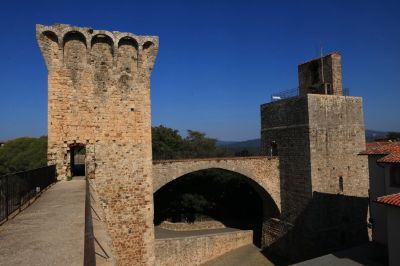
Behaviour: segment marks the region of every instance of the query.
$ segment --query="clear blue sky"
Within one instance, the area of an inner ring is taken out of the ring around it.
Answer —
[[[160,48],[152,78],[152,123],[176,128],[183,132],[187,129],[205,131],[209,136],[224,140],[241,140],[258,138],[260,134],[260,122],[259,105],[269,100],[272,92],[293,88],[297,86],[297,65],[317,56],[321,43],[325,52],[338,51],[342,54],[344,86],[351,88],[351,94],[364,97],[364,112],[367,129],[400,131],[400,1],[243,1],[94,1],[9,1],[0,3],[0,23],[2,27],[0,43],[0,82],[1,94],[0,117],[0,139],[47,134],[47,71],[35,39],[35,24],[65,23],[74,25],[160,36]]]

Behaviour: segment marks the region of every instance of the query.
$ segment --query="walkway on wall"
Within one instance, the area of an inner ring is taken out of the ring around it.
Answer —
[[[236,249],[225,254],[202,265],[203,266],[271,266],[275,265],[263,255],[260,251],[260,249],[253,245],[248,245],[243,247]]]
[[[85,180],[74,180],[72,181],[62,181],[57,183],[50,188],[32,205],[14,218],[0,227],[0,265],[66,265],[70,266],[83,264],[84,248],[84,225],[85,203]]]

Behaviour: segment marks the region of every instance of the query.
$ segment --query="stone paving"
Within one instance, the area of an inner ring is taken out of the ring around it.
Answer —
[[[387,251],[387,247],[371,242],[365,244],[348,249],[336,252],[319,257],[296,264],[294,265],[303,266],[318,266],[322,265],[331,266],[337,265],[344,266],[359,266],[363,265],[374,266],[383,266],[388,265]]]
[[[55,184],[46,191],[30,206],[15,217],[4,224],[0,228],[0,265],[28,265],[32,266],[41,265],[54,265],[61,266],[66,265],[70,266],[79,265],[83,265],[84,247],[84,218],[85,196],[85,180],[75,180],[71,181],[62,181]]]
[[[243,247],[236,249],[223,255],[204,264],[201,266],[270,266],[274,264],[265,257],[260,251],[260,249],[253,245],[248,245]]]

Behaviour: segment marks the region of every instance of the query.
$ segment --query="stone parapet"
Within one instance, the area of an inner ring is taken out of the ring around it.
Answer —
[[[196,221],[192,223],[188,223],[180,222],[176,223],[165,221],[159,225],[159,227],[170,230],[177,231],[190,231],[195,230],[214,229],[225,228],[224,224],[218,221]]]
[[[252,244],[253,238],[253,232],[250,230],[246,231],[241,231],[221,233],[217,234],[187,237],[181,238],[157,239],[155,243],[156,259],[156,266],[175,266],[200,265],[206,262],[224,254],[235,249],[243,246]]]

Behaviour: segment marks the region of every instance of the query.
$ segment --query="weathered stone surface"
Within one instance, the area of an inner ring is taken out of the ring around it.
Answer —
[[[268,220],[272,218],[280,218],[281,206],[281,202],[280,165],[278,157],[258,156],[260,157],[244,157],[222,158],[193,159],[183,160],[153,161],[153,174],[154,192],[168,183],[186,174],[197,171],[207,169],[221,169],[231,171],[243,175],[245,179],[258,194],[262,201],[263,209],[261,210],[263,214],[263,229],[267,224]],[[266,231],[264,228],[262,231]]]
[[[161,228],[176,231],[190,231],[197,230],[212,229],[216,229],[225,228],[224,224],[218,221],[196,221],[192,223],[178,222],[174,222],[164,221],[158,226]]]
[[[175,266],[200,265],[210,260],[237,248],[247,245],[252,244],[253,238],[253,232],[249,230],[250,231],[238,231],[216,234],[210,235],[196,236],[181,238],[157,239],[155,243],[156,257],[156,266]]]
[[[325,65],[325,71],[333,76],[335,86],[333,95],[311,94],[306,90],[301,92],[301,96],[265,104],[261,106],[262,142],[262,150],[267,155],[272,149],[277,150],[280,162],[281,206],[281,215],[280,220],[269,221],[264,228],[268,229],[264,241],[273,250],[294,259],[307,258],[368,240],[367,226],[368,204],[368,179],[366,159],[358,155],[365,147],[364,124],[361,98],[341,96],[340,56],[334,53],[323,60],[331,59],[333,63]],[[304,78],[301,65],[299,69],[300,89],[307,89],[310,84]],[[320,61],[320,58],[305,64],[310,64]],[[287,234],[283,232],[287,227]]]
[[[322,94],[339,95],[343,94],[342,82],[341,65],[341,57],[339,53],[335,52],[325,56],[321,58],[315,59],[299,65],[298,68],[299,88],[301,97],[309,93]]]
[[[253,187],[257,190],[259,190],[258,186],[263,189],[265,193],[269,194],[280,211],[280,189],[279,166],[279,160],[275,157],[259,156],[261,157],[243,157],[221,158],[192,159],[184,160],[176,160],[154,161],[153,164],[153,174],[154,192],[166,184],[186,174],[201,170],[214,168],[218,169],[222,169],[238,173],[249,179],[250,184],[255,183],[258,185]]]
[[[119,265],[152,265],[154,261],[154,243],[151,164],[150,77],[158,47],[158,38],[150,36],[137,36],[131,33],[103,31],[60,24],[52,26],[36,25],[36,36],[48,69],[48,156],[49,164],[56,164],[59,179],[65,179],[71,175],[71,149],[78,144],[86,147],[86,173],[89,178],[93,178],[106,218],[107,226],[113,242],[113,253],[117,255]]]

